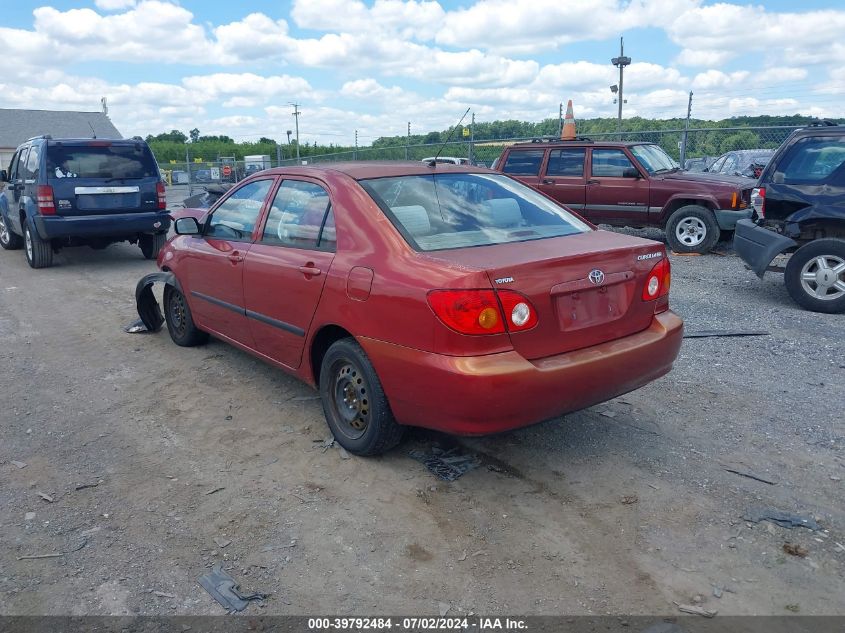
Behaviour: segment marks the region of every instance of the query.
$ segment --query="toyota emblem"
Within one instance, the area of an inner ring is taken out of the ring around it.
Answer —
[[[595,285],[600,285],[604,282],[605,276],[604,272],[598,269],[594,269],[589,273],[588,278],[591,283]]]

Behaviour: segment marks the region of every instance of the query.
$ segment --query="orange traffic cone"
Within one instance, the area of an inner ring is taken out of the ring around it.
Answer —
[[[576,124],[574,118],[572,100],[568,100],[567,108],[561,134],[561,140],[576,140]]]

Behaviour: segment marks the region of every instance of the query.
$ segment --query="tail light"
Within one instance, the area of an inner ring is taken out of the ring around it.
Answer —
[[[157,196],[157,209],[166,209],[166,191],[165,186],[163,182],[159,181],[156,186]]]
[[[451,329],[462,334],[476,335],[499,334],[507,330],[513,332],[526,330],[535,326],[538,320],[536,311],[527,298],[515,291],[498,291],[483,289],[469,289],[467,290],[433,290],[428,295],[428,302],[438,319]]]
[[[36,191],[36,201],[39,212],[42,215],[56,215],[56,208],[54,198],[53,188],[48,185],[38,185]]]
[[[751,203],[759,219],[765,219],[765,188],[753,188],[751,195]]]
[[[671,265],[669,259],[664,256],[652,269],[649,273],[646,279],[642,294],[642,301],[648,301],[659,300],[655,308],[655,312],[662,312],[668,309],[668,295],[671,283]]]

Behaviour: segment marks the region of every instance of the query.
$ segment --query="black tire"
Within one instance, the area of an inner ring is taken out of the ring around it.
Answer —
[[[0,212],[0,246],[5,250],[15,250],[20,249],[23,244],[23,240],[22,237],[11,231],[11,230]]]
[[[354,339],[346,338],[337,341],[330,346],[323,359],[320,370],[320,392],[324,413],[329,427],[336,441],[349,452],[361,456],[367,456],[381,454],[396,446],[401,441],[404,430],[395,420],[377,374],[366,354]]]
[[[168,331],[173,342],[180,346],[187,347],[197,346],[206,343],[209,337],[208,333],[198,329],[194,323],[187,300],[180,290],[168,284],[165,286],[163,300],[164,300],[165,316]]]
[[[34,269],[46,268],[52,265],[53,255],[52,245],[50,241],[42,239],[38,234],[31,219],[27,219],[23,225],[23,233],[24,249],[27,262]]]
[[[799,306],[810,311],[833,314],[845,312],[845,239],[826,238],[812,241],[798,249],[788,260],[785,271],[785,285],[790,296]],[[820,266],[823,261],[825,266]],[[843,267],[838,271],[834,270]]]
[[[149,260],[156,259],[160,250],[167,241],[167,237],[166,233],[156,233],[154,234],[142,234],[139,236],[138,243],[144,257]]]
[[[679,253],[707,253],[715,246],[720,237],[720,229],[713,213],[708,209],[699,205],[687,205],[674,211],[668,220],[665,230],[667,241],[672,251]]]

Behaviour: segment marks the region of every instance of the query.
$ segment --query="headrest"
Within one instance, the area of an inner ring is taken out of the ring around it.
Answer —
[[[422,205],[410,205],[404,206],[391,207],[391,211],[404,227],[406,231],[412,235],[424,235],[431,231],[430,219],[426,210]]]
[[[485,223],[500,228],[507,228],[521,226],[523,219],[518,202],[513,198],[498,198],[483,201],[481,205],[481,215],[480,219]]]

